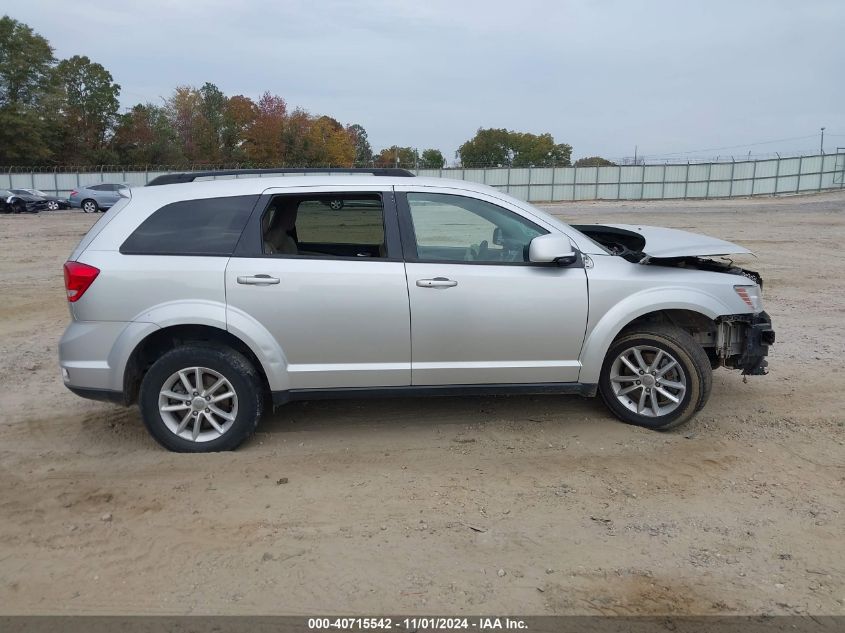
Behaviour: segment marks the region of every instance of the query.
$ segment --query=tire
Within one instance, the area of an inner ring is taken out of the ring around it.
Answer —
[[[669,430],[689,420],[707,403],[712,387],[712,372],[710,360],[702,347],[686,332],[674,326],[645,324],[621,333],[608,350],[602,369],[599,382],[599,392],[606,405],[623,422],[655,430]],[[626,365],[620,358],[624,355],[632,365]],[[637,362],[636,348],[643,363]],[[673,396],[678,402],[671,401],[665,394]]]
[[[16,214],[26,213],[26,204],[20,201],[16,201],[12,206],[12,213]]]
[[[164,447],[175,452],[193,453],[227,451],[235,449],[254,433],[263,410],[263,395],[260,378],[255,368],[242,354],[228,348],[196,343],[182,346],[166,352],[150,368],[142,380],[139,396],[139,406],[144,424],[155,440]],[[200,368],[205,388],[211,389],[214,381],[221,378],[227,382],[221,387],[225,392],[215,391],[215,396],[233,392],[235,397],[216,402],[222,412],[233,416],[230,421],[211,411],[224,432],[212,427],[201,407],[210,406],[214,411],[214,406],[202,404],[202,392],[190,398],[184,383],[178,375],[181,371],[192,387],[196,386],[196,368]],[[177,435],[179,428],[176,424],[183,424],[187,418],[187,426]],[[162,413],[161,406],[180,409]],[[163,394],[163,389],[169,394],[176,393],[180,398],[173,398]],[[195,433],[196,419],[200,419],[200,431]],[[180,401],[183,392],[186,400]]]
[[[54,211],[59,210],[60,206],[58,202],[56,201],[48,201],[47,205],[47,209],[51,211]]]
[[[86,199],[82,201],[81,206],[83,212],[88,213],[95,213],[99,211],[99,206],[95,200],[91,199]]]

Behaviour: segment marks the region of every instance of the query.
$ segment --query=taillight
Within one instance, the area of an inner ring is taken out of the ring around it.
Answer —
[[[94,281],[99,274],[100,270],[92,266],[74,261],[69,261],[64,264],[64,274],[67,297],[69,302],[76,302],[84,294]]]
[[[78,191],[76,190],[72,190],[69,195],[69,197],[72,197],[78,195]]]

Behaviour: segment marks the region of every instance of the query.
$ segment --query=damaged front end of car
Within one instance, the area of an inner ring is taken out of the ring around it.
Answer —
[[[733,289],[754,312],[721,316],[705,328],[693,328],[693,333],[708,353],[714,368],[721,366],[741,370],[743,375],[766,375],[768,347],[776,341],[769,315],[763,311],[759,293],[763,283],[761,275],[755,271],[738,266],[732,261],[711,259],[736,254],[752,254],[748,249],[730,242],[681,230],[659,227],[615,224],[610,225],[574,225],[575,228],[603,246],[611,253],[636,264],[680,268],[735,275],[751,282],[737,282]]]
[[[743,375],[765,375],[767,371],[767,361],[768,349],[775,341],[775,335],[769,315],[764,311],[759,313],[724,316],[716,320],[715,347],[714,351],[716,356],[725,367],[741,370]]]

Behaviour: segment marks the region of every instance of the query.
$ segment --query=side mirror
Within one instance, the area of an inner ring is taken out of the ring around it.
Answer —
[[[560,266],[568,266],[574,264],[577,260],[577,253],[573,248],[571,241],[567,236],[560,234],[547,234],[534,238],[529,245],[529,261],[537,263],[556,263]]]
[[[494,228],[492,238],[492,244],[499,246],[503,245],[504,242],[503,237],[502,229],[498,226]]]

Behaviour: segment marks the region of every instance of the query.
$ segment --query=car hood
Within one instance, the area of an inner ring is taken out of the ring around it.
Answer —
[[[619,224],[607,224],[603,225],[574,225],[575,228],[613,251],[619,245],[631,252],[640,253],[644,256],[640,261],[644,263],[651,259],[717,256],[735,254],[753,254],[749,249],[727,241],[677,229],[639,225]]]

